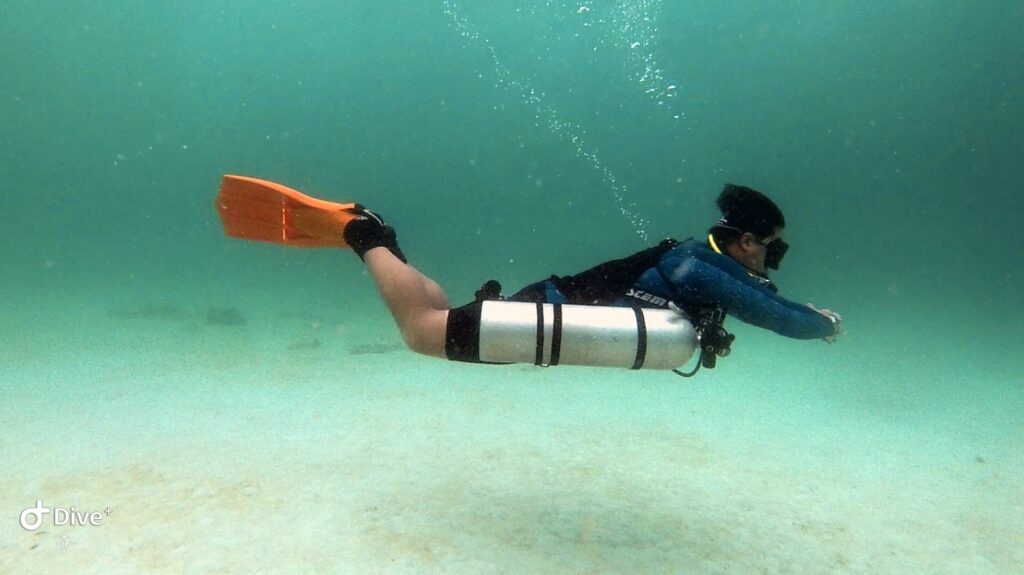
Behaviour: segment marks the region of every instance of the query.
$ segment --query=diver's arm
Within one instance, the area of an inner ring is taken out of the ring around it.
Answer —
[[[685,300],[703,305],[719,307],[743,321],[788,337],[799,339],[814,339],[834,336],[838,327],[832,320],[810,308],[785,299],[765,289],[738,278],[716,266],[696,258],[689,258],[662,272]]]

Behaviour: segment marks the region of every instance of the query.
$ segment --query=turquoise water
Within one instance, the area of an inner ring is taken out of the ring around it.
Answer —
[[[1024,379],[1022,198],[1024,113],[1024,8],[1014,2],[753,3],[629,1],[484,3],[438,0],[429,2],[211,2],[188,7],[152,2],[9,2],[0,7],[0,193],[5,217],[0,317],[0,572],[226,572],[260,570],[309,572],[1004,573],[1024,570]],[[406,351],[359,260],[350,254],[250,244],[224,238],[212,202],[224,172],[270,178],[317,196],[371,205],[392,222],[411,261],[461,302],[492,276],[511,290],[552,273],[568,274],[671,237],[701,234],[716,218],[713,199],[725,181],[752,186],[772,196],[786,213],[791,250],[776,278],[785,296],[842,312],[849,332],[834,345],[792,341],[731,321],[738,342],[716,370],[686,382],[667,374],[576,368],[482,367],[434,361]],[[22,530],[17,516],[34,503],[113,511],[100,526]]]

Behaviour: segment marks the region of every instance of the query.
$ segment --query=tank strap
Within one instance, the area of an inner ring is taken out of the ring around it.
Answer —
[[[544,348],[546,343],[545,332],[545,324],[544,303],[536,302],[536,334],[535,365],[542,366],[555,366],[559,364],[563,329],[563,315],[562,304],[550,304],[552,308],[552,319],[551,350],[550,357],[545,364],[544,359]]]
[[[631,369],[636,370],[641,369],[646,359],[647,341],[647,330],[645,320],[642,309],[635,305],[633,308],[636,318],[637,330],[637,348],[635,361]]]
[[[552,344],[551,355],[549,365],[553,366],[558,364],[560,360],[560,353],[562,334],[562,304],[553,304],[553,317]]]
[[[535,365],[543,365],[544,353],[544,321],[543,304],[538,302],[536,305],[536,322],[537,320],[536,336]]]

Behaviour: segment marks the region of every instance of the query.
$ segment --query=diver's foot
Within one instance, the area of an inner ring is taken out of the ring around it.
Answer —
[[[397,243],[397,234],[393,227],[386,224],[380,215],[367,209],[359,204],[349,210],[358,217],[348,222],[344,230],[344,239],[360,258],[364,259],[365,252],[376,247],[386,247],[400,260],[404,263],[408,263],[407,259]]]

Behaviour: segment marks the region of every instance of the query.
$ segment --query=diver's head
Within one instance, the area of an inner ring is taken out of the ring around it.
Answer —
[[[760,274],[766,274],[767,268],[777,269],[789,246],[782,239],[785,226],[784,216],[776,204],[766,196],[751,188],[727,184],[715,202],[723,215],[709,231],[709,237],[721,252],[728,255],[749,269]]]

